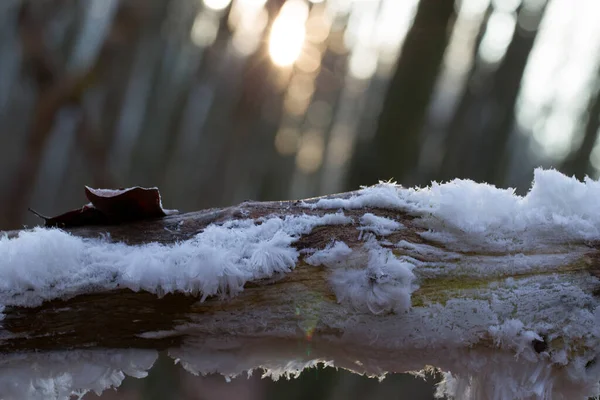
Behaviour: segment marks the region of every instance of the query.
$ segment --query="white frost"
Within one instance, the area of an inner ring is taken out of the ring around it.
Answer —
[[[270,277],[274,274],[288,272],[295,267],[299,254],[292,244],[302,234],[308,233],[313,227],[325,224],[342,224],[351,223],[352,219],[338,213],[321,217],[304,215],[284,218],[268,218],[258,223],[248,220],[226,222],[222,225],[211,225],[192,239],[172,245],[154,243],[140,246],[130,246],[120,243],[111,243],[98,239],[82,239],[57,229],[37,229],[21,232],[18,237],[9,239],[5,236],[0,239],[0,305],[36,306],[45,300],[74,296],[79,293],[109,290],[117,287],[149,291],[160,295],[173,292],[200,294],[204,297],[219,294],[237,294],[246,282]]]
[[[339,302],[347,304],[359,311],[380,314],[392,312],[400,312],[408,310],[411,304],[410,295],[417,288],[414,283],[413,264],[398,259],[391,251],[380,246],[376,241],[373,240],[364,245],[368,250],[368,264],[358,269],[346,267],[333,270],[330,277],[330,282]]]
[[[426,237],[451,244],[457,248],[484,246],[488,249],[521,250],[533,242],[557,243],[600,239],[600,208],[597,204],[600,197],[600,182],[587,178],[582,182],[553,170],[535,169],[533,186],[526,196],[517,196],[512,189],[500,189],[488,184],[476,183],[470,180],[457,179],[443,184],[434,183],[429,187],[418,189],[409,189],[393,184],[384,183],[363,189],[350,199],[321,199],[313,203],[305,203],[306,208],[353,209],[369,207],[403,210],[422,217],[429,228],[434,228]]]
[[[352,253],[352,249],[343,242],[337,241],[321,250],[319,250],[304,259],[305,262],[314,266],[323,265],[327,267],[339,267],[345,265],[349,257]]]
[[[361,225],[362,225],[359,229],[370,232],[380,236],[385,236],[389,235],[398,230],[404,228],[402,224],[394,220],[388,218],[377,216],[371,213],[365,213],[360,220]]]
[[[488,329],[497,347],[512,348],[517,351],[517,355],[522,355],[534,360],[538,358],[533,353],[531,344],[533,340],[543,340],[536,332],[524,329],[524,323],[517,319],[508,319],[501,324],[492,326]]]
[[[332,269],[329,281],[338,301],[347,305],[360,312],[365,312],[377,314],[406,311],[410,306],[410,294],[417,288],[414,283],[415,277],[412,272],[414,264],[402,260],[395,256],[392,251],[379,245],[375,239],[371,238],[364,244],[362,248],[354,251],[342,242],[338,241],[304,259],[310,265],[322,265]]]

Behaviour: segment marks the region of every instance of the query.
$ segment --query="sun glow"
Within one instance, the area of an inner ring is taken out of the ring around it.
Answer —
[[[228,7],[231,2],[231,0],[203,0],[204,4],[206,7],[215,11],[219,11],[223,10]]]
[[[303,0],[292,0],[287,2],[283,5],[279,14],[272,25],[269,40],[269,54],[273,63],[278,66],[283,67],[290,66],[297,60],[300,55],[305,42],[306,32],[305,26],[308,15],[308,6]]]

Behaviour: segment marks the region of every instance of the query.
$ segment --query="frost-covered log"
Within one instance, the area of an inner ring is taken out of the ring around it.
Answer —
[[[139,376],[153,363],[152,351],[165,349],[189,371],[201,374],[219,372],[230,377],[260,367],[275,378],[323,362],[379,377],[388,371],[419,371],[429,364],[448,372],[438,391],[462,399],[580,399],[600,393],[600,307],[599,294],[600,182],[580,182],[554,171],[536,170],[533,187],[525,197],[487,185],[461,179],[421,189],[408,189],[386,183],[354,192],[300,201],[270,202],[246,202],[234,207],[168,216],[161,219],[123,225],[70,229],[38,229],[7,233],[0,241],[0,301],[3,307],[1,352],[11,353],[0,360],[0,369],[30,383],[28,388],[55,387],[55,393],[87,389],[99,390],[120,383],[123,371]],[[90,382],[89,370],[103,377],[102,383],[86,387],[81,382]],[[26,369],[33,362],[52,365],[43,371]],[[0,378],[0,392],[9,390],[16,378],[4,383]],[[129,349],[125,355],[114,349]],[[65,372],[73,376],[65,383]]]

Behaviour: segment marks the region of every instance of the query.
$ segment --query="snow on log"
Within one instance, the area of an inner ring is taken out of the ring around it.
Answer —
[[[143,376],[155,359],[155,351],[166,349],[185,369],[197,374],[218,372],[230,377],[258,368],[274,378],[292,375],[320,362],[375,376],[391,372],[418,371],[429,365],[446,370],[446,379],[439,385],[439,394],[462,399],[580,399],[600,394],[600,280],[600,206],[600,182],[587,179],[583,183],[552,170],[536,170],[531,191],[523,198],[512,191],[461,179],[416,190],[385,183],[353,192],[301,201],[247,202],[225,209],[215,209],[120,225],[72,228],[67,230],[39,228],[4,234],[0,241],[0,302],[2,310],[0,394],[11,394],[16,381],[41,398],[56,397],[119,385],[124,375]],[[45,368],[27,368],[34,363]]]

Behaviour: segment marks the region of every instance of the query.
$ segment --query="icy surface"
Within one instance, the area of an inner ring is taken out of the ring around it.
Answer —
[[[30,400],[34,399],[45,400],[65,400],[70,399],[74,396],[81,396],[90,391],[100,395],[103,390],[119,387],[126,375],[138,378],[147,377],[147,371],[151,368],[158,356],[158,352],[151,350],[74,350],[61,352],[17,354],[1,356],[0,361],[0,398],[8,400]]]
[[[297,378],[307,368],[316,367],[320,364],[324,366],[333,366],[332,362],[313,358],[309,355],[298,355],[289,348],[283,348],[277,345],[264,346],[255,350],[253,343],[238,343],[232,340],[222,344],[218,342],[200,345],[186,344],[181,348],[169,350],[169,355],[187,371],[195,375],[205,376],[210,374],[219,373],[229,379],[237,377],[245,373],[250,376],[257,370],[263,373],[260,375],[264,378],[268,377],[275,381],[281,378]]]
[[[486,354],[454,354],[455,357],[462,357],[455,367],[455,371],[444,373],[444,378],[437,387],[436,398],[447,398],[459,400],[479,400],[483,399],[500,400],[584,400],[597,396],[600,391],[600,370],[596,366],[586,369],[581,366],[578,371],[576,368],[559,369],[546,359],[533,361],[525,360],[510,354],[497,352]]]

